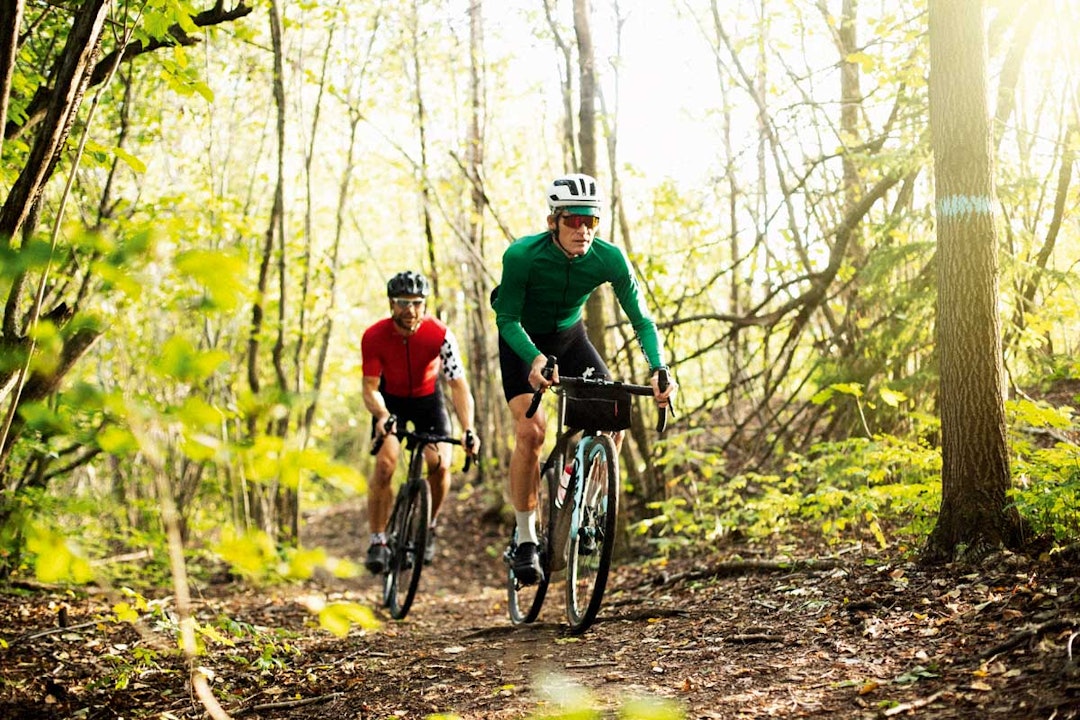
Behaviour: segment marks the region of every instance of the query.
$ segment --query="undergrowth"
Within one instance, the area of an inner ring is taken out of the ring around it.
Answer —
[[[710,543],[734,533],[753,541],[811,528],[830,542],[870,542],[882,549],[909,551],[919,546],[934,526],[941,499],[941,449],[923,440],[911,440],[884,433],[868,437],[818,443],[806,454],[790,453],[769,473],[749,472],[726,475],[719,455],[707,448],[697,450],[692,439],[668,445],[664,460],[667,467],[680,469],[670,477],[670,498],[649,506],[657,513],[633,526],[663,553]],[[1036,535],[1061,543],[1080,536],[1080,446],[1074,441],[1079,435],[1070,407],[1056,408],[1026,400],[1007,403],[1013,480],[1010,498]]]

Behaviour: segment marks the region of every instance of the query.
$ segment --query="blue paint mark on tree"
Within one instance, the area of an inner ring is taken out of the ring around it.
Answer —
[[[994,210],[992,197],[988,196],[951,195],[940,199],[937,204],[939,216],[950,219],[962,218],[972,214],[993,214]]]

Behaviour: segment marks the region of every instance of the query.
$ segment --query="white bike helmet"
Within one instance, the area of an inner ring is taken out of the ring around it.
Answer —
[[[574,214],[587,214],[599,216],[602,204],[596,179],[589,175],[578,173],[572,173],[555,179],[549,184],[547,193],[549,208],[553,214],[559,208],[581,208]]]

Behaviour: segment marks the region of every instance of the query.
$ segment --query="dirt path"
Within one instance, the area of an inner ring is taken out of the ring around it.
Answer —
[[[235,717],[324,719],[421,718],[438,713],[467,718],[558,717],[563,702],[576,698],[610,714],[639,700],[667,700],[688,718],[885,718],[1080,718],[1080,597],[1074,563],[1003,558],[961,578],[865,557],[858,548],[797,551],[796,558],[829,558],[809,566],[776,567],[780,549],[730,547],[710,558],[618,567],[598,623],[582,637],[570,636],[563,621],[560,588],[556,584],[537,625],[514,629],[507,621],[501,559],[505,527],[480,521],[471,501],[458,498],[448,507],[437,563],[423,575],[421,593],[406,622],[386,619],[381,629],[337,638],[316,627],[308,606],[341,598],[376,605],[380,597],[373,579],[321,580],[299,588],[256,591],[233,584],[201,588],[200,621],[229,631],[233,644],[205,655],[219,702]],[[0,718],[205,718],[188,691],[180,666],[164,651],[169,641],[146,619],[143,636],[126,623],[92,621],[109,608],[102,596],[0,594],[1,650]],[[324,546],[334,555],[361,558],[365,544],[361,510],[354,504],[309,517],[306,544]],[[59,607],[65,608],[67,630],[55,630]],[[135,647],[152,661],[134,662]]]

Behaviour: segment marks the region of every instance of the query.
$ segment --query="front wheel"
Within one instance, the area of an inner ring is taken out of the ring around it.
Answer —
[[[538,490],[537,513],[537,532],[543,578],[535,584],[525,585],[519,582],[512,569],[513,552],[517,544],[517,534],[515,529],[510,546],[506,552],[508,604],[509,615],[513,625],[520,625],[534,622],[539,615],[549,585],[552,568],[550,546],[550,522],[552,515],[553,491],[561,463],[555,462],[541,476]]]
[[[401,620],[407,615],[416,594],[422,569],[430,517],[430,491],[425,479],[412,479],[399,491],[388,527],[388,543],[391,553],[391,558],[384,580],[384,603],[394,619]]]
[[[577,502],[569,525],[566,594],[567,618],[573,633],[582,633],[594,622],[602,600],[608,578],[615,542],[619,500],[619,478],[617,452],[612,439],[605,434],[584,439],[588,444],[583,454],[586,461],[577,479],[584,484],[576,496]]]

